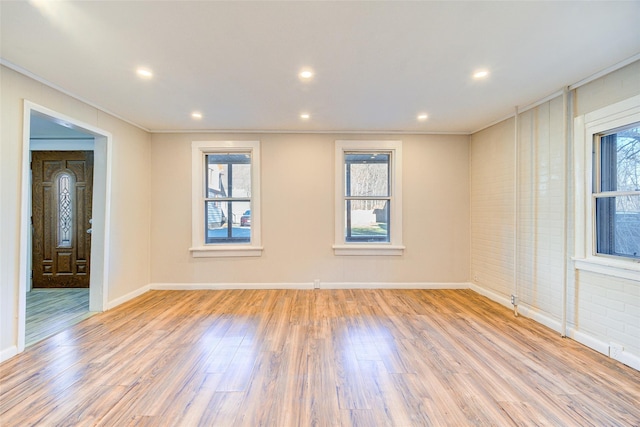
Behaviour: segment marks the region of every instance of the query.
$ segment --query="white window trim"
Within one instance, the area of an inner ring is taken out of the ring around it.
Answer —
[[[261,245],[260,184],[260,141],[192,141],[192,245],[189,250],[194,258],[209,257],[238,257],[261,256],[263,248]],[[249,244],[222,243],[214,244],[205,244],[204,226],[205,222],[205,213],[204,202],[205,186],[204,155],[218,152],[251,152],[251,176],[252,181],[251,212],[252,216],[251,233],[251,240]]]
[[[398,256],[403,254],[405,248],[402,243],[402,141],[341,140],[335,140],[335,238],[333,247],[335,255],[341,256],[345,255],[364,256]],[[392,197],[390,207],[391,217],[390,230],[391,228],[390,242],[370,243],[346,242],[344,234],[345,224],[344,199],[345,178],[344,169],[344,155],[347,151],[351,152],[356,151],[370,152],[375,151],[391,151],[390,178],[390,193]]]
[[[594,205],[591,192],[592,188],[593,161],[592,150],[595,136],[610,130],[640,121],[640,95],[631,98],[578,117],[574,121],[574,151],[575,167],[574,171],[575,185],[575,249],[574,264],[576,269],[583,270],[632,280],[640,282],[640,261],[632,259],[602,255],[596,254]]]

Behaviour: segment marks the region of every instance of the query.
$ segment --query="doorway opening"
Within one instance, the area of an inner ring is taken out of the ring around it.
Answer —
[[[23,351],[25,347],[63,330],[95,313],[105,310],[107,297],[106,256],[108,252],[109,194],[109,153],[111,137],[109,133],[25,100],[24,121],[21,239],[18,351]]]

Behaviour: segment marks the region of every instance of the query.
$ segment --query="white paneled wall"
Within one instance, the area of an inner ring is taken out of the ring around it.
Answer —
[[[566,186],[565,181],[565,146],[563,132],[563,104],[562,97],[558,97],[520,115],[518,121],[519,129],[518,184],[518,209],[517,253],[518,259],[517,294],[521,303],[542,311],[558,322],[561,318],[564,258],[564,194]]]
[[[472,136],[471,141],[471,256],[471,281],[490,293],[507,296],[512,292],[514,280],[514,234],[515,228],[514,205],[514,153],[513,136],[514,119],[496,125]]]
[[[566,118],[563,97],[558,96],[507,120],[472,135],[470,151],[471,207],[471,277],[474,289],[508,306],[511,294],[518,295],[520,312],[539,321],[560,332],[562,328],[564,278],[566,273],[567,293],[567,335],[636,369],[640,369],[640,280],[630,280],[573,269],[574,186],[572,167],[572,140],[565,138],[563,129]],[[573,93],[573,111],[568,123],[575,117],[640,94],[640,62],[636,62],[575,89]],[[517,157],[513,149],[517,143]],[[517,139],[515,129],[516,121],[518,129]]]
[[[580,271],[577,278],[575,291],[571,292],[570,300],[573,309],[569,317],[569,326],[579,335],[584,334],[598,341],[603,348],[602,352],[606,352],[606,346],[613,344],[621,345],[627,355],[633,355],[640,360],[640,283],[590,272]]]

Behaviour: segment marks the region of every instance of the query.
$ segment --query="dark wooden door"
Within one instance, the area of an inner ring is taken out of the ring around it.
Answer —
[[[33,288],[89,288],[91,234],[86,231],[91,228],[93,168],[93,151],[32,151],[32,221],[33,225],[32,248]]]

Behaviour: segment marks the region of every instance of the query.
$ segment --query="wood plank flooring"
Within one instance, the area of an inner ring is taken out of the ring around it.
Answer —
[[[25,343],[29,346],[41,340],[66,329],[94,314],[93,312],[89,312],[89,289],[68,288],[64,289],[33,289],[26,295],[26,310]]]
[[[0,366],[0,426],[25,426],[468,426],[640,426],[640,373],[541,326],[469,290],[238,290],[230,291],[151,291],[114,309],[92,317],[33,346]]]
[[[89,312],[89,289],[71,288],[63,289],[33,289],[26,295],[26,313],[25,342],[27,346],[31,345],[47,337],[64,330],[94,314],[94,312]]]

